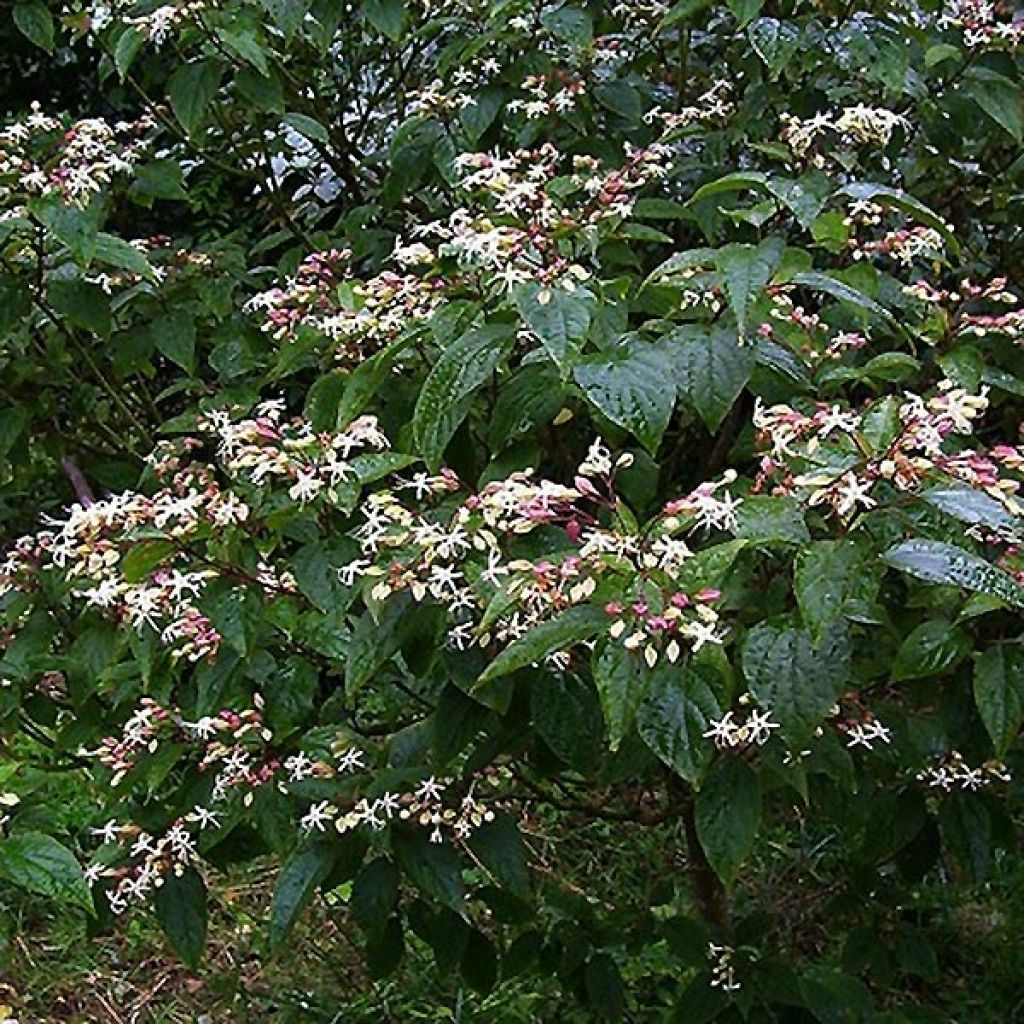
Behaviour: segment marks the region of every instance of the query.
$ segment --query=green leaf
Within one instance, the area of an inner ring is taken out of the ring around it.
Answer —
[[[501,389],[490,421],[489,444],[495,452],[499,452],[512,442],[552,422],[565,404],[566,390],[550,362],[523,366]]]
[[[485,995],[491,991],[497,982],[499,970],[498,951],[491,939],[481,931],[475,929],[469,936],[459,966],[462,979],[470,989],[481,995]]]
[[[754,171],[739,171],[730,173],[704,185],[697,189],[687,202],[688,206],[719,194],[753,189],[762,190],[767,188],[768,176],[762,172]],[[696,253],[713,258],[715,250],[695,250]]]
[[[748,632],[742,647],[742,667],[751,692],[759,705],[776,715],[793,747],[805,744],[824,720],[849,681],[849,654],[845,631],[840,625],[831,627],[816,646],[807,630],[775,626],[765,622]]]
[[[135,170],[134,190],[141,195],[155,198],[172,200],[188,198],[183,185],[183,172],[181,167],[175,160],[163,159],[141,164]]]
[[[455,911],[461,911],[465,902],[465,889],[462,879],[459,859],[449,842],[431,843],[429,829],[421,828],[392,832],[392,846],[398,865],[405,876],[426,896]]]
[[[663,663],[654,671],[648,690],[637,711],[637,730],[650,749],[669,767],[691,784],[698,783],[711,759],[713,748],[711,742],[702,735],[707,730],[709,720],[722,714],[719,702],[708,684],[696,670],[686,668],[682,669]]]
[[[280,872],[271,901],[269,939],[271,949],[277,948],[288,937],[302,909],[311,901],[316,889],[330,873],[336,858],[336,845],[329,840],[314,840],[303,842],[293,853]]]
[[[530,890],[530,877],[527,862],[527,849],[520,832],[512,818],[500,812],[494,819],[473,830],[469,843],[472,852],[502,887],[517,896],[526,897]]]
[[[588,1001],[594,1008],[600,1018],[608,1020],[622,1020],[625,1008],[625,990],[619,969],[614,959],[608,953],[597,953],[588,960],[584,972],[584,980]]]
[[[385,36],[393,41],[399,40],[407,23],[403,0],[363,0],[362,9],[363,15],[370,24]]]
[[[553,678],[541,681],[530,689],[531,715],[536,732],[556,756],[582,773],[592,770],[600,758],[602,743],[603,721],[599,698],[593,686],[576,673],[564,672]]]
[[[262,75],[266,76],[269,72],[268,62],[263,46],[251,30],[245,29],[235,30],[221,27],[216,30],[217,37],[228,51]]]
[[[208,110],[219,88],[222,71],[216,62],[208,59],[179,66],[168,80],[167,92],[171,107],[176,117],[188,135],[195,135],[204,124]]]
[[[87,268],[92,261],[96,251],[99,225],[102,218],[102,204],[93,202],[86,209],[65,205],[57,196],[49,195],[30,201],[29,208],[52,234],[67,247],[72,257],[81,268]],[[51,281],[51,288],[59,284],[70,284],[70,280]]]
[[[546,351],[556,365],[562,377],[566,378],[579,353],[590,324],[594,300],[591,294],[581,289],[569,292],[562,288],[549,288],[531,284],[515,289],[515,300],[521,316],[528,326],[540,339]]]
[[[1014,81],[986,67],[975,65],[968,69],[965,79],[964,91],[981,109],[990,118],[1012,137],[1019,146],[1024,138],[1024,97],[1020,88]]]
[[[756,355],[754,347],[741,345],[734,332],[724,328],[706,328],[693,325],[688,325],[672,333],[668,339],[675,357],[681,391],[693,406],[710,431],[716,431],[748,382],[755,366]]]
[[[727,5],[730,11],[737,20],[740,28],[745,27],[760,11],[764,4],[764,0],[727,0]]]
[[[942,674],[966,657],[971,647],[971,639],[965,631],[945,620],[934,620],[923,623],[912,631],[903,641],[894,658],[891,673],[893,680],[918,679]]]
[[[801,544],[810,541],[810,535],[804,520],[804,510],[796,499],[766,495],[745,496],[736,513],[736,536],[757,544]]]
[[[18,2],[14,4],[13,19],[16,26],[27,39],[47,53],[52,54],[54,50],[54,20],[48,5],[42,0],[28,0],[28,2]]]
[[[865,555],[859,544],[851,540],[825,540],[813,543],[801,550],[795,562],[794,577],[794,590],[804,623],[808,628],[813,639],[817,642],[831,624],[845,617],[866,617],[875,598],[878,584],[878,572],[865,567]]]
[[[501,88],[488,86],[475,92],[472,103],[462,107],[459,112],[459,119],[468,136],[475,142],[479,140],[494,122],[501,110],[505,99],[505,93]]]
[[[647,683],[646,673],[637,654],[625,648],[619,640],[608,638],[599,644],[592,661],[593,680],[599,696],[610,748],[613,752],[618,749],[624,737],[633,724],[636,710]]]
[[[912,196],[896,188],[875,183],[857,182],[840,188],[836,194],[856,200],[871,201],[894,207],[915,218],[923,224],[936,230],[945,240],[952,255],[959,255],[960,247],[952,230],[943,220],[924,204]]]
[[[772,237],[756,246],[742,243],[734,243],[719,249],[716,255],[716,266],[723,283],[736,319],[741,340],[746,336],[747,312],[751,303],[757,299],[777,268],[782,254],[783,243],[781,239]]]
[[[808,288],[814,291],[823,292],[882,318],[892,325],[898,323],[891,313],[864,293],[840,280],[821,273],[812,272],[794,274],[789,283]]]
[[[885,563],[926,582],[955,586],[996,597],[1015,607],[1024,608],[1024,588],[1015,579],[982,558],[955,545],[915,537],[886,551],[881,557]]]
[[[557,8],[545,10],[540,16],[542,26],[562,40],[579,45],[589,44],[593,37],[593,24],[588,13],[575,6],[564,5]]]
[[[495,325],[470,331],[445,350],[425,381],[417,401],[413,417],[413,431],[418,449],[431,469],[437,470],[449,441],[469,411],[467,400],[495,369],[510,347],[514,336],[512,328],[507,325]]]
[[[92,913],[93,905],[91,894],[80,867],[71,851],[51,837],[39,832],[30,831],[15,834],[0,842],[0,876],[25,891],[79,906]]]
[[[1003,758],[1018,736],[1024,716],[1024,651],[1018,644],[1002,644],[987,649],[975,663],[973,684],[975,701],[980,717],[993,743],[997,757]]]
[[[474,690],[496,679],[543,660],[549,654],[569,648],[593,636],[607,625],[608,617],[604,612],[594,607],[588,605],[569,608],[554,618],[541,623],[514,641],[494,658],[480,676]]]
[[[70,279],[58,279],[50,282],[47,293],[50,303],[56,312],[63,314],[72,325],[83,329],[102,338],[109,337],[112,329],[112,321],[110,300],[100,287],[82,280]]]
[[[1001,502],[982,491],[958,484],[933,486],[919,495],[925,502],[963,522],[973,525],[982,525],[994,530],[1016,529],[1019,520],[1009,512]]]
[[[119,35],[114,51],[114,62],[119,78],[124,81],[131,67],[146,41],[146,34],[140,29],[130,25]]]
[[[163,562],[177,550],[174,540],[155,538],[140,541],[132,545],[121,559],[119,565],[120,571],[126,582],[137,583],[144,580]]]
[[[94,257],[104,263],[138,275],[147,280],[154,280],[154,272],[145,255],[125,240],[105,232],[99,232],[96,237]]]
[[[156,889],[154,900],[156,915],[171,945],[187,966],[197,968],[206,941],[207,931],[207,892],[202,877],[194,868],[188,868],[179,876],[172,872],[165,876],[162,885]]]
[[[656,452],[668,423],[675,401],[672,361],[665,347],[636,338],[632,339],[612,353],[589,357],[574,368],[574,378],[590,402],[612,422],[633,434],[652,455]]]
[[[799,45],[799,32],[796,26],[790,22],[762,16],[747,26],[747,36],[756,53],[772,72],[773,77],[777,76],[795,53]]]
[[[869,991],[858,979],[829,967],[815,966],[807,970],[800,979],[799,991],[809,1010],[821,1024],[866,1024],[875,1020],[874,1008]]]
[[[190,374],[195,372],[196,327],[192,315],[182,308],[159,316],[149,326],[157,350],[169,360]]]
[[[724,756],[718,760],[702,784],[695,801],[695,816],[698,838],[710,864],[724,884],[731,885],[744,861],[752,852],[761,821],[761,792],[758,776],[745,762],[735,756]]]
[[[345,692],[352,698],[398,652],[409,629],[411,621],[420,610],[408,600],[392,599],[385,603],[377,618],[368,609],[362,616],[354,629],[345,664]]]
[[[397,903],[399,894],[399,872],[393,863],[385,857],[379,857],[363,865],[353,882],[349,904],[354,918],[363,930],[369,932],[382,928],[386,923]]]
[[[288,112],[282,117],[282,121],[292,127],[307,139],[319,142],[326,145],[330,140],[327,130],[320,122],[310,116],[293,112]]]

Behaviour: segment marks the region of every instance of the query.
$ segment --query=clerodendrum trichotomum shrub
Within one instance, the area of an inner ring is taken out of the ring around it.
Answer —
[[[182,959],[197,964],[205,941],[207,894],[230,865],[259,858],[277,870],[268,945],[281,946],[306,903],[328,895],[380,977],[416,950],[478,992],[524,976],[550,993],[549,1020],[906,1021],[923,1019],[948,955],[913,904],[918,888],[940,878],[955,900],[1014,850],[1024,696],[1021,400],[1024,20],[1003,2],[546,2],[482,0],[15,1],[0,28],[6,112],[0,125],[0,511],[6,536],[0,574],[0,721],[13,761],[0,771],[4,808],[0,874],[9,884],[82,906],[95,928],[154,911]],[[47,799],[46,778],[70,770],[93,811],[81,822]]]

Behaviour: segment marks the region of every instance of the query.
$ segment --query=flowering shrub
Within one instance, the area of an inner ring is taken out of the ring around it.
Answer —
[[[41,770],[75,770],[96,809],[93,821],[62,822],[29,772],[5,771],[0,878],[81,907],[101,925],[152,912],[189,965],[203,956],[207,893],[227,864],[268,857],[278,872],[267,934],[276,949],[318,892],[347,907],[375,977],[395,971],[414,935],[446,973],[483,992],[518,974],[551,975],[584,1019],[869,1021],[905,1021],[942,954],[910,911],[913,884],[940,873],[965,888],[1015,843],[1024,712],[1021,286],[1022,17],[1003,3],[595,3],[234,0],[216,4],[16,0],[1,37],[19,41],[2,73],[46,85],[0,122],[0,328],[5,408],[0,414],[0,728]],[[608,894],[548,840],[597,823],[656,835],[672,866],[602,863],[610,880],[637,869],[641,890]],[[801,914],[828,921],[836,942],[794,943],[758,881],[784,834],[833,851],[826,870],[801,871]],[[89,87],[50,88],[58,60]],[[849,936],[876,936],[862,956]]]

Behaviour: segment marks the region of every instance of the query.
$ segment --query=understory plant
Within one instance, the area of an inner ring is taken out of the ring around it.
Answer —
[[[373,977],[388,977],[412,947],[429,949],[439,973],[483,994],[534,977],[591,1019],[856,1022],[925,1020],[945,954],[914,904],[920,885],[942,879],[954,904],[1017,850],[1024,685],[1022,186],[1022,18],[1007,4],[977,1],[846,4],[824,0],[618,3],[515,0],[15,1],[0,24],[0,76],[10,100],[0,122],[0,732],[13,754],[1,771],[0,879],[81,908],[91,929],[118,928],[126,915],[155,914],[178,955],[201,965],[209,894],[230,865],[260,860],[278,872],[267,922],[267,950],[284,948],[299,914],[315,898],[341,910]],[[560,846],[593,829],[655,839],[608,846],[598,879]],[[47,777],[74,772],[89,820],[70,820],[48,796]],[[780,883],[772,859],[791,847],[813,850]]]

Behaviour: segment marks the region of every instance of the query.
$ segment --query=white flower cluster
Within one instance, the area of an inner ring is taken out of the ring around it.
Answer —
[[[120,121],[112,124],[100,118],[88,118],[69,124],[43,112],[39,103],[34,102],[29,115],[21,120],[0,128],[0,201],[9,204],[16,196],[56,194],[68,205],[83,208],[117,176],[130,173],[148,148],[148,135],[153,125],[152,118],[145,116],[135,121]]]
[[[735,949],[728,945],[709,942],[708,947],[708,955],[711,965],[711,987],[727,992],[739,991],[742,987],[736,978],[735,969]]]
[[[896,127],[909,128],[907,120],[901,115],[882,107],[872,107],[862,103],[840,109],[838,113],[824,112],[807,119],[787,114],[782,115],[782,138],[799,158],[809,158],[817,166],[824,166],[828,154],[820,152],[811,152],[822,136],[836,137],[849,146],[872,145],[882,147],[888,144]]]
[[[449,498],[460,486],[452,474],[423,475],[370,495],[362,506],[363,524],[354,532],[362,547],[361,555],[338,573],[347,586],[368,579],[373,599],[383,601],[401,592],[446,606],[453,619],[447,642],[456,649],[509,643],[569,608],[589,604],[601,581],[612,598],[602,603],[610,634],[653,666],[663,654],[675,662],[684,647],[694,650],[722,640],[713,603],[720,595],[712,589],[688,593],[676,583],[692,553],[678,532],[703,528],[734,528],[736,500],[723,488],[734,476],[701,487],[685,497],[669,503],[653,529],[641,535],[601,523],[599,515],[615,509],[614,475],[629,459],[615,460],[599,440],[579,467],[572,488],[521,472],[487,485],[452,508],[450,500],[437,509],[418,507],[421,499]],[[560,527],[568,549],[539,560],[517,556],[517,539],[544,527]],[[565,664],[566,651],[548,656],[553,664]],[[413,490],[413,502],[401,496],[403,490]]]
[[[719,719],[709,721],[710,728],[702,734],[706,738],[711,738],[718,749],[740,749],[754,745],[762,746],[770,740],[772,732],[781,726],[771,719],[771,713],[754,707],[745,719],[738,720],[734,717],[736,713],[732,709]],[[745,695],[740,698],[740,704],[749,703],[749,696]]]
[[[994,760],[987,761],[973,769],[958,751],[953,750],[948,756],[941,756],[936,759],[936,763],[927,767],[917,774],[917,780],[926,783],[930,788],[937,789],[944,793],[948,793],[957,788],[968,791],[975,791],[989,786],[997,782],[1007,783],[1013,779],[1008,767],[1000,761]]]
[[[988,409],[987,386],[976,395],[943,380],[930,398],[908,393],[899,409],[900,431],[885,451],[867,457],[857,439],[862,435],[865,413],[819,404],[814,413],[803,413],[787,405],[764,406],[758,399],[753,418],[759,441],[770,452],[763,458],[757,488],[764,488],[771,479],[780,479],[773,493],[796,493],[811,506],[828,505],[842,518],[850,518],[858,509],[875,507],[874,487],[882,480],[904,492],[918,488],[929,474],[942,472],[984,491],[1004,504],[1015,515],[1024,511],[1015,496],[1020,482],[1000,476],[994,460],[984,453],[946,453],[951,436],[972,434],[975,422]],[[849,458],[839,458],[838,454],[856,454],[858,465],[851,467]]]

